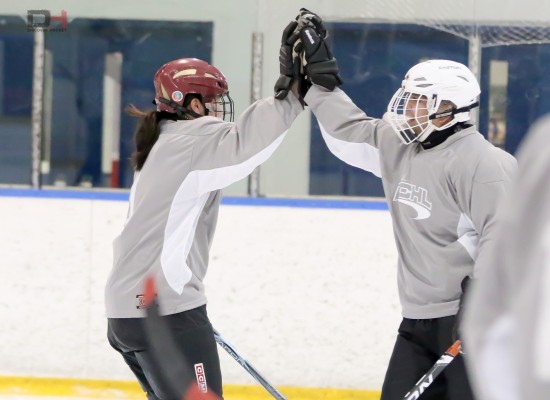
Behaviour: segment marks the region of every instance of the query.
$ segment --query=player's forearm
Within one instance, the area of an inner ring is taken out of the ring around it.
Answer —
[[[326,89],[313,85],[308,92],[305,98],[306,102],[326,132],[336,139],[353,143],[365,143],[378,148],[377,133],[377,128],[380,120],[368,117],[360,108],[356,106],[348,96],[341,90],[327,91]]]

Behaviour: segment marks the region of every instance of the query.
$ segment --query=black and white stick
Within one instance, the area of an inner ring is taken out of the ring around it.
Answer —
[[[436,378],[455,358],[461,351],[461,344],[460,340],[456,340],[436,362],[426,374],[422,376],[412,389],[406,394],[403,400],[417,400],[421,395],[433,382]]]

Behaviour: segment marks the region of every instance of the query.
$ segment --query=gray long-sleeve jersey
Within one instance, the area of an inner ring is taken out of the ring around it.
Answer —
[[[497,204],[509,184],[510,178],[516,168],[516,161],[512,156],[490,144],[473,126],[456,133],[437,146],[426,150],[419,144],[404,145],[393,131],[390,125],[383,120],[370,118],[352,102],[340,88],[330,92],[314,85],[307,93],[305,100],[319,121],[323,137],[330,151],[343,161],[381,177],[393,224],[395,240],[398,252],[398,286],[403,317],[415,319],[437,318],[457,314],[462,279],[474,272],[474,266],[485,257],[485,246],[492,240]]]
[[[465,305],[463,329],[467,354],[466,359],[479,400],[550,400],[550,286],[550,117],[546,117],[533,127],[518,152],[519,171],[502,210],[502,219],[498,234],[482,267],[480,275],[473,283]]]
[[[234,124],[214,117],[204,117],[187,121],[165,121],[161,123],[161,133],[141,171],[136,173],[130,196],[128,218],[121,234],[114,241],[114,264],[105,289],[106,316],[110,318],[144,317],[143,295],[145,278],[149,276],[155,277],[161,315],[173,314],[195,308],[207,303],[202,282],[208,268],[209,251],[215,230],[221,194],[219,190],[247,176],[256,167],[268,159],[282,141],[287,130],[303,108],[294,95],[290,94],[284,101],[275,100],[271,97],[257,102],[250,106]]]

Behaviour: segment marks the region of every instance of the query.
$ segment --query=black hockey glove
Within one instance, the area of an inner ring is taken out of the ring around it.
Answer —
[[[281,100],[286,98],[291,87],[291,84],[294,78],[300,79],[299,74],[299,68],[295,68],[295,61],[299,67],[299,60],[297,55],[293,55],[293,48],[299,38],[298,36],[293,34],[298,25],[298,21],[291,21],[283,31],[279,55],[280,75],[274,87],[275,95],[276,99]]]
[[[301,41],[299,41],[301,31],[306,27],[310,27],[314,29],[321,38],[325,39],[327,36],[327,31],[323,24],[320,16],[304,8],[301,8],[299,13],[296,17],[297,24],[293,32],[289,37],[288,42],[290,43],[294,43],[295,48],[293,49],[295,54],[299,53],[302,49],[301,44],[300,46]]]
[[[452,341],[461,340],[461,332],[460,332],[463,315],[463,309],[467,291],[469,286],[471,282],[471,277],[467,276],[462,280],[461,285],[462,293],[459,300],[459,309],[457,314],[455,320],[452,331]]]
[[[308,26],[312,28],[317,32],[318,36],[323,39],[327,39],[327,31],[323,24],[322,19],[320,16],[304,8],[300,8],[300,14],[296,18],[298,22],[298,26],[296,31],[301,31],[304,27]]]
[[[301,30],[300,35],[304,53],[302,63],[306,80],[312,83],[323,87],[329,90],[333,90],[343,82],[339,74],[339,70],[336,59],[333,57],[329,47],[321,36],[317,33],[315,29],[307,25],[305,28]]]

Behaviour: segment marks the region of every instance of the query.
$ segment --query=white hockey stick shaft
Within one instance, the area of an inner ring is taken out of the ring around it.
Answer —
[[[225,350],[230,354],[232,358],[238,362],[248,373],[270,393],[275,399],[280,400],[287,400],[285,396],[279,391],[270,383],[243,357],[236,351],[234,347],[221,336],[218,331],[214,329],[214,334],[216,342]]]

